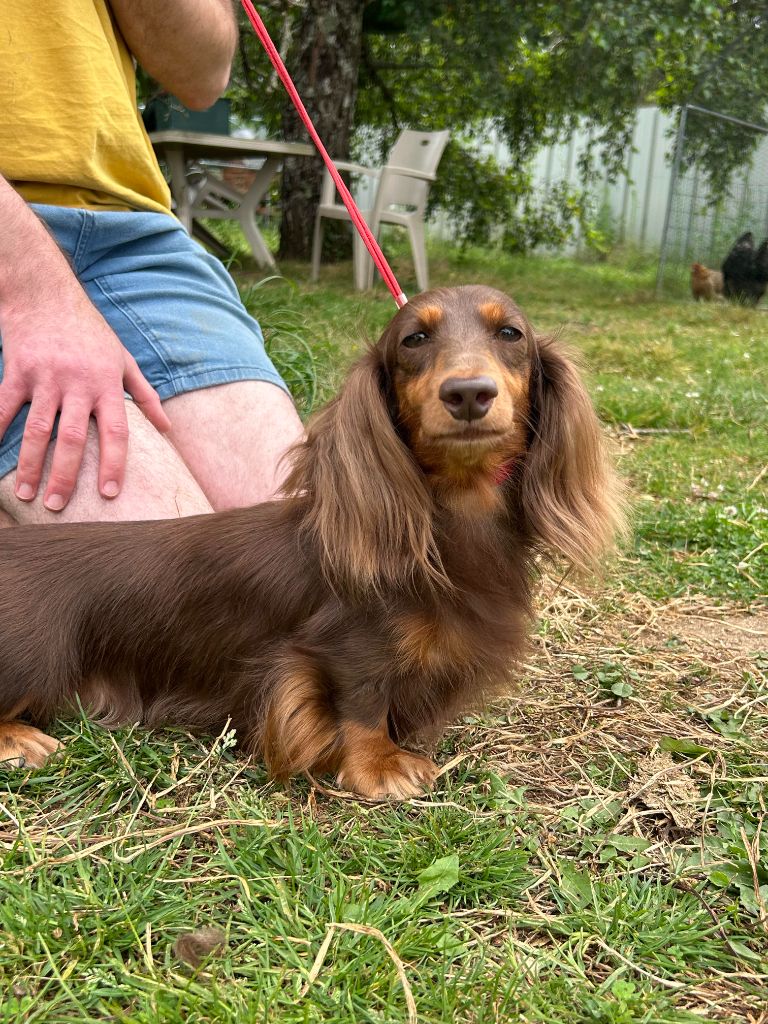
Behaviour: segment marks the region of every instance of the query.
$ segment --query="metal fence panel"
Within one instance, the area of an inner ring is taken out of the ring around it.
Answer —
[[[744,122],[691,104],[681,111],[668,197],[665,229],[662,237],[656,290],[658,295],[683,295],[689,290],[691,263],[698,262],[712,269],[719,269],[736,238],[746,231],[753,232],[757,245],[768,233],[768,127]],[[699,119],[740,125],[745,133],[745,163],[733,173],[724,193],[713,194],[704,169],[690,158],[690,139]]]

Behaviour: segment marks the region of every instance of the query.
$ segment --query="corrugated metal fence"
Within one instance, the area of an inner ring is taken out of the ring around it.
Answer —
[[[609,182],[604,168],[598,167],[594,194],[602,216],[611,220],[617,242],[633,242],[641,247],[658,248],[661,243],[670,178],[670,158],[674,145],[674,118],[652,107],[641,107],[638,111],[632,135],[632,146],[622,174],[613,182]],[[533,170],[534,191],[544,192],[553,185],[566,183],[574,188],[580,187],[578,159],[592,140],[588,131],[578,130],[565,142],[541,148],[534,159]],[[485,152],[492,153],[502,166],[508,162],[508,148],[502,140],[492,138],[482,147]]]

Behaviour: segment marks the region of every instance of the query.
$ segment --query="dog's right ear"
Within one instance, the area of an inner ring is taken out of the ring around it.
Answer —
[[[384,367],[378,348],[374,348],[353,366],[339,395],[309,420],[306,441],[293,450],[293,467],[283,488],[286,494],[306,501],[304,524],[318,546],[329,581],[357,593],[388,587],[401,587],[417,580],[436,582],[441,577],[432,528],[432,498],[412,454],[396,432],[390,413]]]

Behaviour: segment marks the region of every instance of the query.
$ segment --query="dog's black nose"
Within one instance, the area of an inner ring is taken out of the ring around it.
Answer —
[[[492,377],[482,376],[473,378],[448,378],[440,386],[439,397],[453,417],[458,420],[471,421],[485,417],[499,391]]]

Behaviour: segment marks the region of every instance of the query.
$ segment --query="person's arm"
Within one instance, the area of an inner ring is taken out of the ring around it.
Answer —
[[[123,485],[128,442],[128,430],[123,391],[127,391],[158,430],[171,428],[158,397],[127,350],[90,301],[70,268],[68,261],[40,221],[10,185],[0,175],[0,331],[4,367],[0,390],[0,440],[20,408],[27,402],[32,403],[24,431],[16,480],[16,495],[23,500],[32,500],[38,491],[56,414],[61,413],[50,475],[43,494],[46,507],[57,512],[66,505],[74,489],[85,446],[90,415],[97,420],[100,447],[99,490],[104,497],[115,497]]]
[[[231,0],[110,0],[110,6],[129,49],[146,71],[186,106],[196,110],[206,109],[215,102],[227,87],[237,40],[237,25]]]

